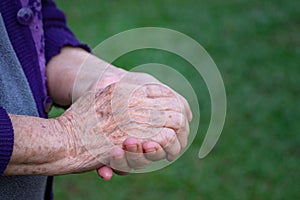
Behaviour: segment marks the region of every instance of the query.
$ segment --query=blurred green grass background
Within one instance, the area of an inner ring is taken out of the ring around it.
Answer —
[[[71,1],[56,0],[57,4],[67,15],[69,25],[79,39],[93,47],[112,35],[133,28],[151,26],[170,28],[186,34],[199,42],[211,54],[223,77],[227,94],[228,106],[226,123],[220,139],[212,152],[203,160],[198,159],[197,155],[210,119],[210,102],[208,93],[204,83],[191,69],[185,61],[171,54],[149,50],[131,53],[117,60],[115,64],[129,69],[139,64],[150,62],[164,63],[175,68],[182,73],[193,83],[197,83],[194,88],[198,95],[201,112],[201,123],[196,139],[186,153],[173,164],[161,170],[147,174],[131,175],[124,177],[115,176],[108,182],[98,179],[95,172],[55,177],[54,194],[55,199],[93,200],[100,199],[201,199],[273,199],[300,199],[300,136],[299,132],[300,108],[299,102],[300,84],[300,1],[290,0],[275,0],[271,1],[257,0],[250,1],[242,0],[219,0],[205,1],[189,0],[181,1],[177,0],[127,1],[114,0],[110,1],[84,0]]]

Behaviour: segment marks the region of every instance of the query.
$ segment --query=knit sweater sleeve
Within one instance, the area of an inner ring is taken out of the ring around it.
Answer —
[[[10,158],[12,154],[14,142],[14,134],[12,124],[7,112],[6,111],[4,108],[0,107],[0,175],[2,175],[6,168],[9,162]]]
[[[90,51],[88,46],[79,42],[71,31],[67,26],[66,22],[66,18],[63,12],[57,8],[55,3],[51,0],[43,0],[42,3],[43,26],[44,30],[45,40],[45,51],[46,63],[54,56],[60,53],[60,51],[63,46],[67,46],[80,47],[88,51]]]

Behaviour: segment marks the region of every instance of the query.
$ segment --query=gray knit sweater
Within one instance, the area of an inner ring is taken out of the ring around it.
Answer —
[[[17,57],[13,49],[8,37],[1,14],[0,12],[0,84],[0,106],[6,109],[8,113],[34,116],[38,116],[38,111],[35,102],[25,75]],[[43,176],[0,176],[0,199],[3,200],[18,200],[26,199],[37,200],[44,199],[47,177]]]

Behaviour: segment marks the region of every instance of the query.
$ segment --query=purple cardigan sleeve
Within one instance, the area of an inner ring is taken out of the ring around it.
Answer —
[[[66,24],[66,18],[63,12],[57,8],[55,3],[51,0],[42,0],[42,5],[43,24],[45,39],[45,50],[46,64],[54,56],[60,53],[60,51],[63,46],[67,46],[80,47],[90,52],[90,50],[88,46],[79,42],[71,31]]]
[[[10,119],[5,109],[1,107],[0,108],[0,175],[2,175],[5,170],[7,165],[8,165],[10,158],[12,154],[14,142],[14,134],[12,124]]]

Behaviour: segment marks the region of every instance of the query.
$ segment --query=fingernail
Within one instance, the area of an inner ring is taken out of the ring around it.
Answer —
[[[151,153],[156,151],[156,149],[154,148],[148,148],[150,149],[145,149],[146,154],[147,153]]]
[[[137,152],[137,145],[126,145],[126,150],[132,152]]]

